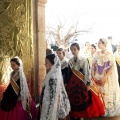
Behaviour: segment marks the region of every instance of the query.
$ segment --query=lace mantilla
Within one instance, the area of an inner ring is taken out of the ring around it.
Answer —
[[[42,109],[41,116],[40,120],[58,120],[58,118],[62,118],[63,119],[69,114],[70,110],[70,105],[67,94],[64,87],[62,77],[61,71],[61,67],[60,62],[57,56],[56,55],[55,61],[56,61],[54,65],[51,69],[46,76],[46,77],[43,83],[43,87],[45,87],[44,92],[43,100],[42,105]]]

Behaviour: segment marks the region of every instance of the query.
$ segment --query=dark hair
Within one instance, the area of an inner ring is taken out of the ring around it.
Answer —
[[[80,47],[78,43],[74,43],[70,46],[70,50],[72,46],[76,46],[79,51],[80,49]]]
[[[52,54],[52,50],[47,48],[46,51],[46,55]]]
[[[19,67],[20,65],[20,63],[18,59],[17,58],[13,58],[9,61],[11,62],[15,62]]]
[[[95,49],[96,49],[96,46],[93,44],[90,45]]]
[[[55,64],[54,60],[55,58],[55,54],[50,54],[46,56],[46,60],[47,58],[53,66]]]
[[[64,56],[65,56],[65,50],[64,52],[63,48],[58,48],[57,51],[62,51]]]
[[[99,39],[100,42],[105,45],[105,42],[101,39],[103,38]]]
[[[87,43],[88,43],[90,42],[85,42],[85,47]]]

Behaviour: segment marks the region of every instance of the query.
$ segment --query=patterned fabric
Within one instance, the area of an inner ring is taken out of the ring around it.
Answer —
[[[106,112],[105,116],[111,116],[120,115],[120,90],[118,82],[118,78],[117,69],[114,57],[112,53],[107,51],[106,51],[103,53],[102,53],[99,51],[98,53],[97,51],[93,58],[93,63],[95,66],[94,70],[95,72],[95,76],[96,80],[99,80],[105,76],[112,66],[112,74],[110,75],[109,76],[105,82],[106,83],[102,86],[98,85],[99,89],[102,93],[104,98],[106,110]]]
[[[71,106],[71,111],[73,112],[77,112],[84,111],[91,103],[91,95],[92,94],[88,93],[85,83],[78,77],[73,73],[72,74],[72,75],[66,89],[68,94]]]
[[[90,67],[86,67],[85,66],[86,70],[82,70],[84,69],[84,67],[79,69],[79,71],[74,68],[79,68],[77,67],[76,67],[70,62],[71,69],[69,70],[71,70],[70,75],[71,73],[70,79],[69,81],[66,89],[67,91],[71,106],[71,110],[70,115],[72,118],[91,118],[98,117],[105,114],[104,109],[103,102],[102,104],[101,97],[98,95],[100,95],[97,90],[93,85],[89,84],[91,89],[90,91],[87,91],[87,88],[85,82],[85,78],[84,73],[85,75],[84,71],[88,71],[87,69]],[[83,62],[83,59],[81,59],[81,63],[80,65],[86,61]],[[89,81],[88,79],[87,82]],[[79,65],[78,63],[77,65]]]
[[[40,120],[58,120],[60,118],[64,119],[69,113],[70,111],[70,105],[67,94],[66,93],[63,83],[63,81],[61,71],[61,67],[60,62],[57,56],[56,55],[55,61],[54,59],[55,63],[54,65],[53,65],[51,69],[47,74],[44,81],[42,87],[43,85],[44,90],[42,102],[42,108]]]

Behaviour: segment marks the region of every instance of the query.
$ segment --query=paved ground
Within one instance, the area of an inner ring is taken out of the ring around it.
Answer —
[[[85,119],[83,120],[120,120],[120,115],[119,117],[115,117],[107,118],[103,118],[101,117],[102,118],[97,118]]]

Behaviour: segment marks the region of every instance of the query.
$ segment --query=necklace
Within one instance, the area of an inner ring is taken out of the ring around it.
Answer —
[[[101,50],[101,54],[105,54],[107,52],[106,48],[105,50]]]
[[[103,59],[108,53],[106,49],[104,52],[104,54],[101,50],[99,53],[99,57]]]

